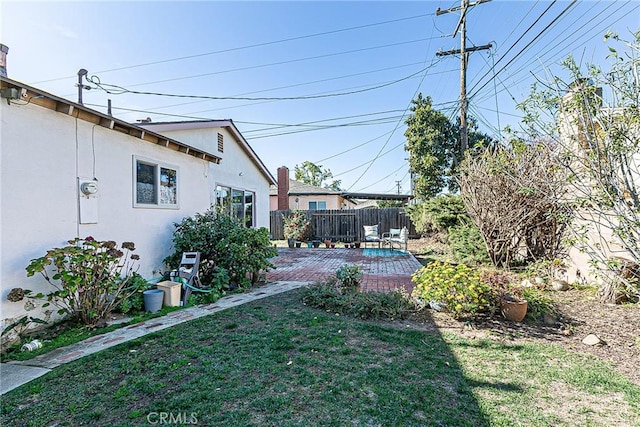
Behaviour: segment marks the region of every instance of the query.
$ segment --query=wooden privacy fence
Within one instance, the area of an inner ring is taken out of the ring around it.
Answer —
[[[330,239],[334,241],[350,242],[363,240],[364,231],[363,226],[379,224],[379,233],[388,232],[390,228],[400,228],[407,227],[412,238],[417,235],[415,228],[403,208],[381,208],[349,210],[325,210],[303,211],[310,222],[311,234],[315,240],[321,240]],[[274,240],[284,240],[284,230],[283,217],[290,214],[291,210],[270,211],[270,232]]]

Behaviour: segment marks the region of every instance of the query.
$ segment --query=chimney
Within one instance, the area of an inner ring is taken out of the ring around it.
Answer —
[[[4,77],[8,77],[7,74],[7,68],[6,64],[7,62],[7,56],[9,48],[5,45],[4,44],[0,44],[0,76]]]
[[[289,169],[284,166],[277,169],[278,195],[278,210],[289,210]]]

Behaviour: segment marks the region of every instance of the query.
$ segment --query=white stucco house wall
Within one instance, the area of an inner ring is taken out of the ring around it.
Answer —
[[[17,94],[17,99],[1,99],[0,106],[0,329],[27,314],[44,319],[45,315],[39,307],[27,312],[26,300],[11,303],[6,297],[12,288],[46,290],[51,288],[40,276],[27,277],[25,269],[30,260],[44,255],[48,249],[64,246],[70,238],[91,236],[98,240],[132,241],[140,258],[138,273],[149,278],[164,270],[163,259],[172,252],[173,224],[208,208],[219,201],[230,201],[250,227],[269,227],[269,187],[275,180],[230,120],[208,122],[160,124],[141,126],[128,123],[2,76],[0,80],[3,93],[10,97]],[[236,189],[237,200],[220,198],[216,188]]]
[[[620,121],[625,112],[618,108],[613,108],[603,105],[601,88],[591,87],[588,81],[576,81],[575,87],[565,95],[564,102],[571,103],[575,94],[573,90],[582,93],[596,113],[592,116],[576,113],[574,109],[561,109],[558,116],[559,132],[559,146],[565,149],[571,150],[578,155],[572,167],[578,177],[569,187],[568,199],[575,197],[584,198],[600,190],[601,185],[592,181],[592,175],[583,171],[597,167],[597,163],[589,154],[594,146],[605,143],[611,146],[613,141],[608,140],[607,133],[624,125],[624,133],[630,146],[637,146],[640,136],[638,126],[632,120]],[[627,251],[619,236],[613,231],[618,225],[617,215],[621,212],[626,214],[627,220],[632,217],[633,203],[627,193],[624,199],[617,200],[618,205],[609,211],[602,208],[591,209],[587,206],[580,208],[573,223],[572,227],[584,233],[584,239],[594,252],[600,253],[602,257],[633,263],[637,262],[637,256]],[[594,259],[576,245],[570,248],[568,255],[568,264],[565,278],[570,282],[586,282],[601,283],[603,278],[599,277],[593,265]],[[637,152],[626,159],[626,176],[617,168],[613,171],[619,183],[619,189],[633,188],[640,189],[640,153]],[[637,229],[628,236],[629,241],[639,235]],[[585,91],[585,88],[592,88],[592,91]]]
[[[213,154],[223,160],[218,164],[210,163],[211,187],[211,202],[224,205],[234,215],[247,217],[247,226],[269,228],[269,186],[275,184],[275,180],[268,170],[235,126],[231,120],[206,120],[204,121],[195,121],[144,123],[140,127],[181,141],[193,147]]]

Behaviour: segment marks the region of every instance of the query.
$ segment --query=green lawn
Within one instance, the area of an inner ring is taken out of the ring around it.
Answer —
[[[453,334],[441,335],[420,330],[420,325],[397,322],[366,322],[311,309],[300,303],[300,290],[244,305],[162,331],[65,365],[3,396],[1,425],[66,426],[89,425],[125,426],[158,424],[161,416],[203,425],[246,426],[334,426],[427,426],[431,425],[464,426],[500,425],[509,426],[637,425],[640,415],[640,390],[595,358],[567,352],[556,346],[539,344],[509,345],[487,340],[462,338]]]

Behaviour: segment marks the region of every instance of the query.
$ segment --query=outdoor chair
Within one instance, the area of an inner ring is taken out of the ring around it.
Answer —
[[[401,228],[403,229],[391,228],[388,233],[383,233],[382,238],[382,245],[388,245],[393,250],[395,245],[397,245],[399,249],[403,248],[405,252],[407,251],[408,231],[406,227]]]
[[[378,248],[380,248],[381,240],[379,233],[379,225],[369,225],[371,226],[364,225],[364,246],[366,249],[367,243],[373,243],[377,244]]]
[[[200,261],[200,252],[184,252],[178,269],[171,271],[170,275],[171,281],[182,283],[182,305],[186,305],[187,302],[192,290],[204,290],[198,274]]]

